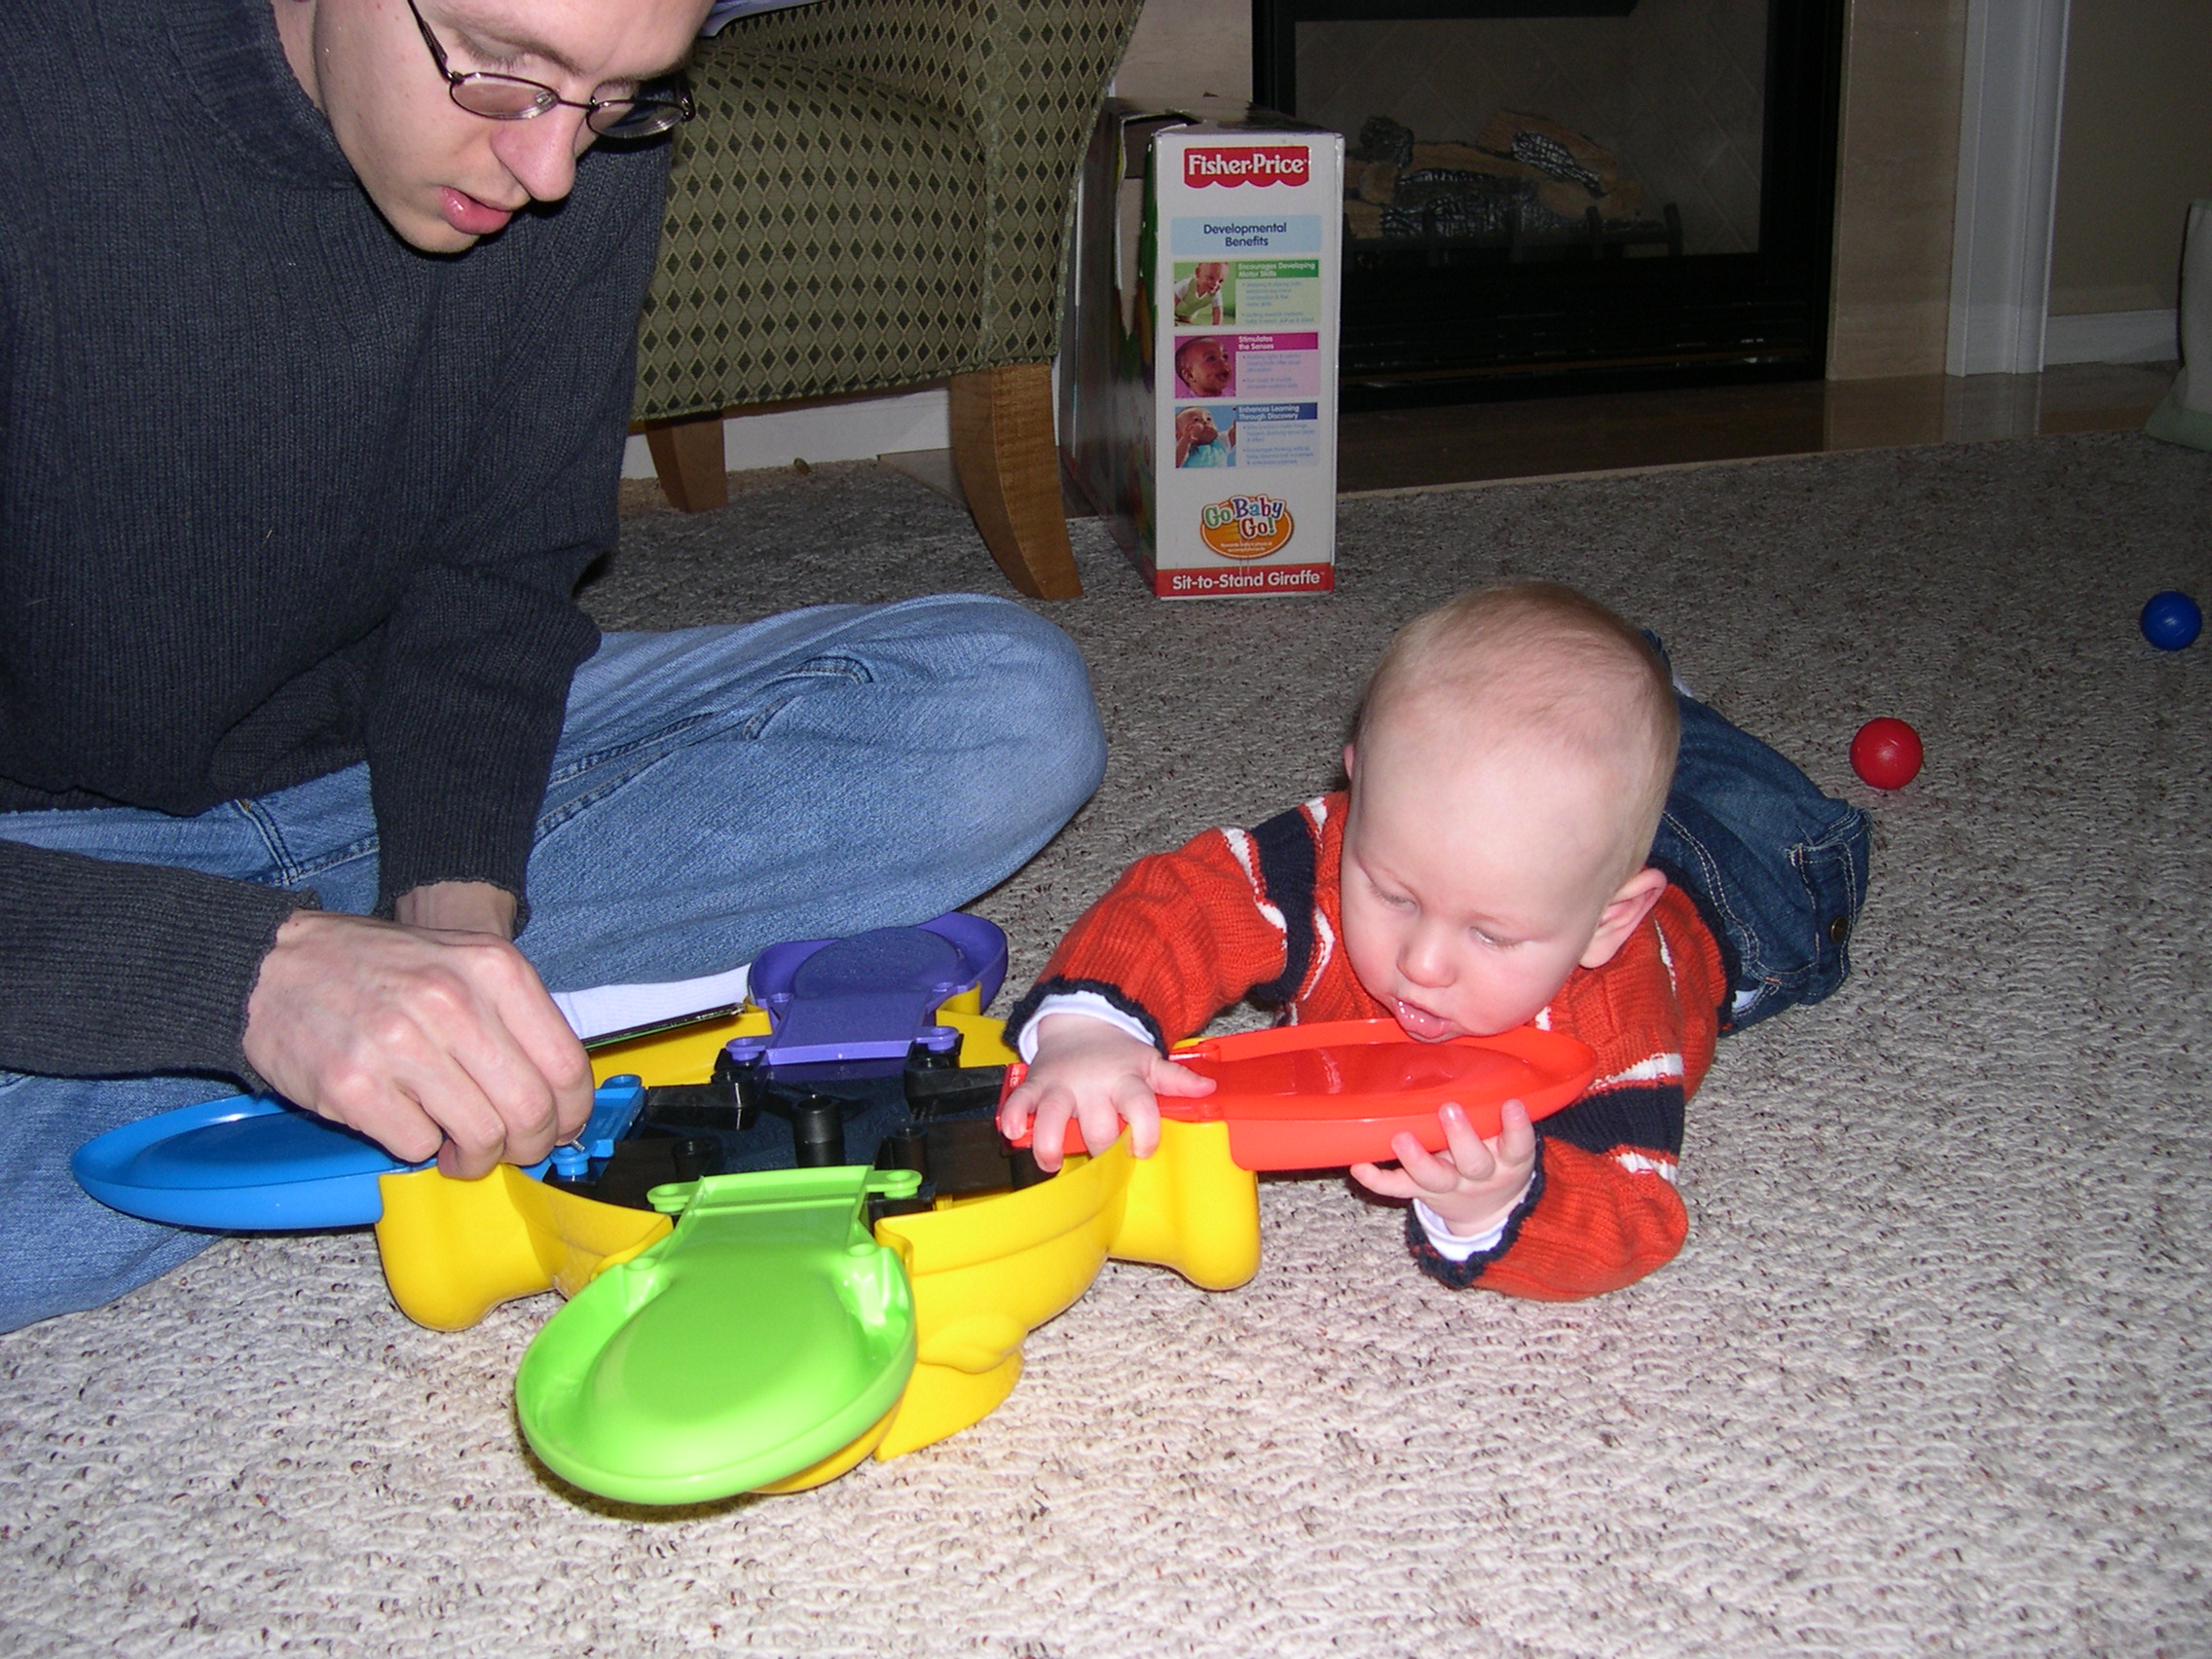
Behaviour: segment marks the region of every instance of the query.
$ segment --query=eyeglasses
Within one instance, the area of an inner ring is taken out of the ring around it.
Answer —
[[[526,121],[562,106],[586,110],[585,125],[598,135],[618,139],[645,138],[665,132],[693,116],[692,95],[678,77],[645,84],[631,97],[579,101],[563,98],[554,89],[533,80],[495,72],[455,72],[450,66],[446,54],[414,1],[406,1],[456,105],[472,114],[495,121]]]

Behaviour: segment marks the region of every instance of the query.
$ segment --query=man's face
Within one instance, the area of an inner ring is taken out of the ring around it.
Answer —
[[[1601,781],[1551,757],[1475,761],[1386,720],[1346,758],[1355,784],[1344,843],[1341,903],[1345,948],[1356,976],[1411,1037],[1425,1041],[1492,1034],[1525,1023],[1552,999],[1588,953],[1611,894],[1610,804]]]
[[[1179,374],[1192,392],[1201,397],[1220,394],[1229,385],[1232,377],[1232,359],[1220,342],[1210,337],[1203,337],[1190,342],[1179,350],[1176,360]]]
[[[576,159],[594,142],[582,109],[558,107],[528,121],[493,122],[455,105],[405,0],[272,0],[288,61],[305,90],[324,114],[365,190],[396,234],[427,252],[457,253],[502,227],[531,201],[557,202],[571,190]],[[709,0],[420,0],[420,12],[457,73],[486,70],[540,81],[568,100],[618,96],[683,60]]]

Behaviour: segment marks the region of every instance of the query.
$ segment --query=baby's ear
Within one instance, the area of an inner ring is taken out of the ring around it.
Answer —
[[[1579,959],[1581,967],[1595,969],[1606,963],[1647,916],[1667,888],[1667,875],[1655,867],[1645,866],[1624,882],[1605,905],[1590,943]]]
[[[1354,776],[1356,744],[1347,743],[1343,754],[1344,769],[1347,782]]]

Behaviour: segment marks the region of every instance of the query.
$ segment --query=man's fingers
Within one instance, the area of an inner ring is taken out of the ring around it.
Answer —
[[[443,1166],[479,1175],[502,1156],[533,1163],[588,1119],[591,1095],[589,1061],[528,962],[509,943],[489,935],[424,932],[350,916],[303,912],[281,928],[250,1000],[244,1045],[247,1057],[274,1088],[306,1107],[366,1132],[402,1159],[421,1160],[439,1150],[430,1130],[452,1144]]]
[[[436,1156],[439,1170],[450,1177],[472,1181],[488,1174],[502,1161],[535,1162],[535,1157],[520,1158],[501,1116],[483,1093],[456,1083],[440,1093],[433,1113],[446,1136]]]
[[[552,1137],[543,1150],[521,1161],[535,1161],[554,1145],[580,1130],[589,1117],[594,1089],[589,1055],[560,1014],[530,962],[509,946],[503,953],[499,977],[495,979],[495,1012],[528,1065],[550,1092],[553,1119]]]

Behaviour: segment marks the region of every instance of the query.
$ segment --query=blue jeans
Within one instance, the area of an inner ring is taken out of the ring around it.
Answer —
[[[1868,884],[1870,822],[1864,811],[1825,795],[1790,761],[1686,694],[1678,696],[1681,741],[1676,775],[1653,847],[1651,860],[1696,899],[1719,940],[1733,988],[1733,1005],[1723,1012],[1722,1029],[1739,1029],[1798,1003],[1818,1002],[1835,989],[1849,972],[1848,942]]]
[[[743,626],[610,636],[575,675],[529,865],[531,918],[518,942],[550,989],[691,977],[738,965],[771,942],[918,922],[966,903],[1026,864],[1098,786],[1106,751],[1083,658],[1057,627],[1004,600],[946,594],[885,607],[827,606]],[[181,1076],[81,1080],[0,1073],[0,1330],[109,1301],[204,1249],[212,1236],[127,1218],[85,1196],[68,1173],[67,1158],[87,1139],[145,1116],[237,1090],[223,1080]],[[111,859],[184,866],[245,881],[316,891],[326,908],[366,913],[376,902],[378,840],[364,765],[261,797],[227,803],[189,820],[134,809],[0,814],[0,836]]]

